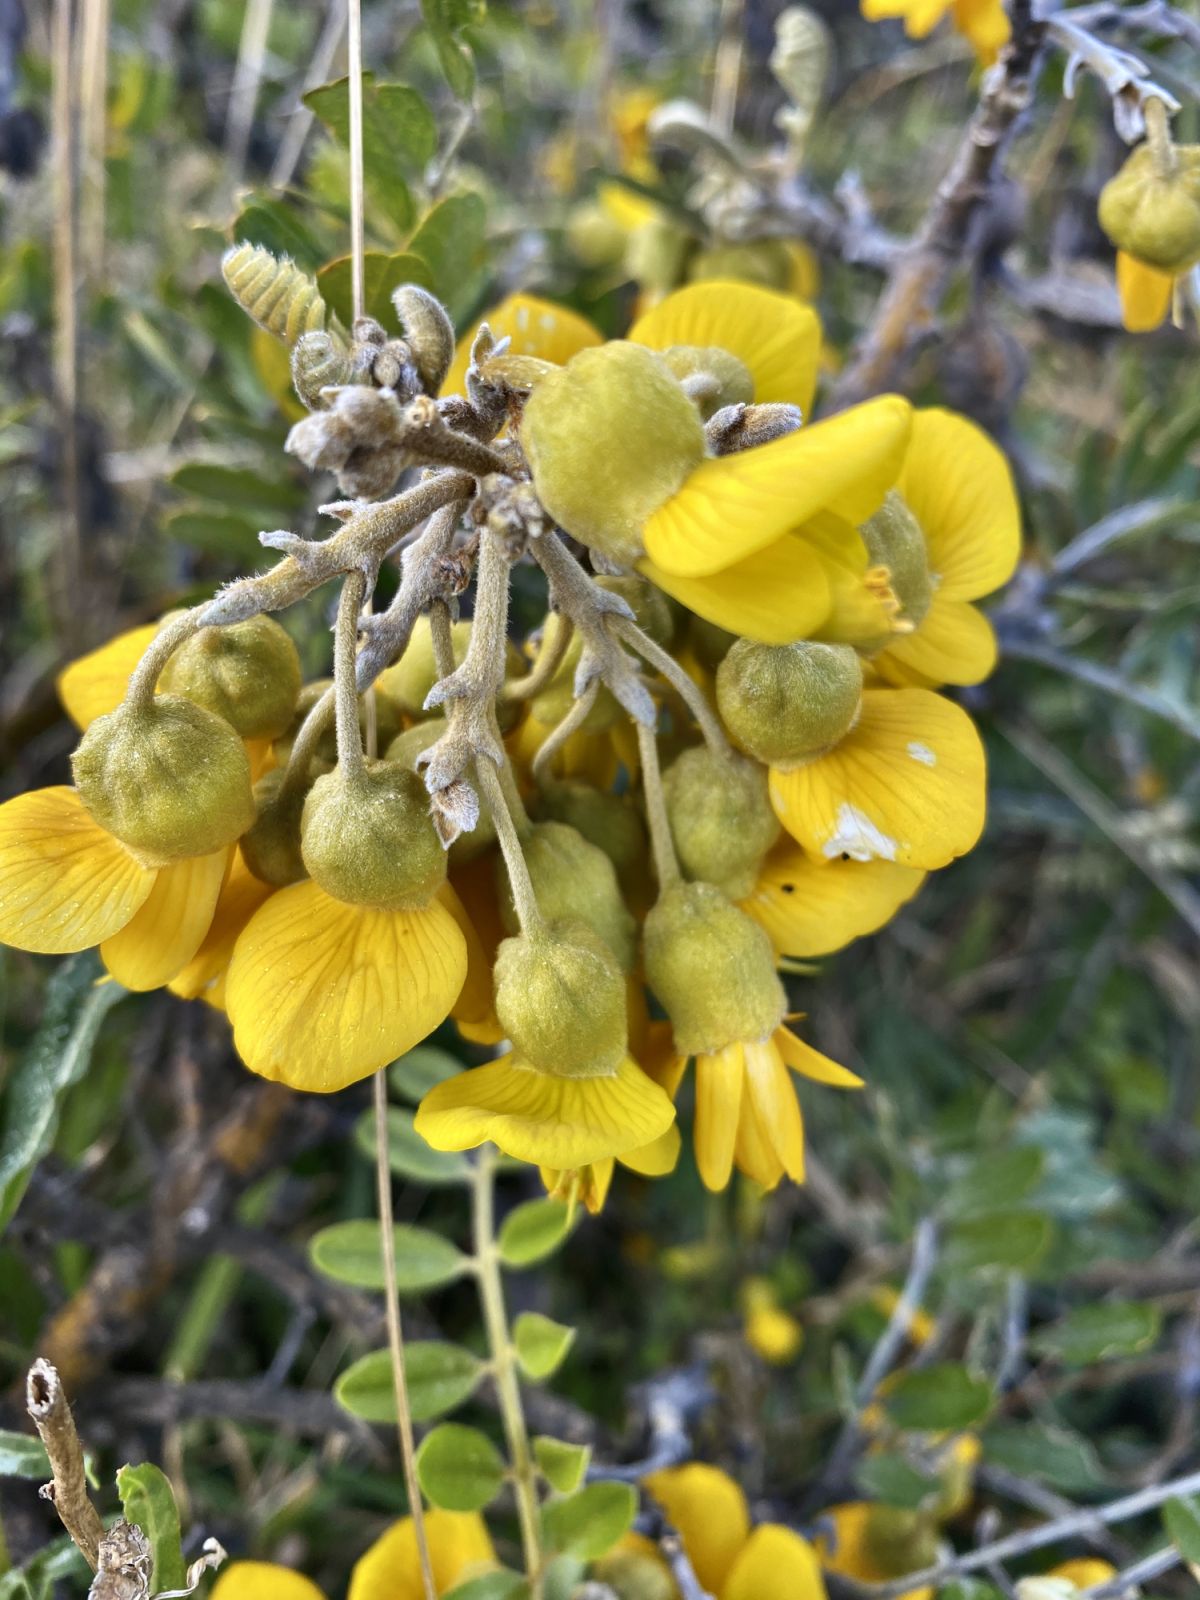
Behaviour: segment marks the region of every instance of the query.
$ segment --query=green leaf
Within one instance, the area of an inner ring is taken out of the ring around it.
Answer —
[[[480,1383],[485,1371],[484,1364],[470,1352],[444,1341],[407,1341],[405,1345],[405,1367],[412,1417],[420,1423],[441,1416],[466,1400]],[[338,1403],[353,1415],[371,1423],[391,1423],[397,1419],[390,1350],[374,1350],[353,1363],[337,1380],[333,1392]]]
[[[392,1092],[414,1104],[418,1103],[433,1087],[463,1070],[462,1063],[449,1053],[434,1046],[424,1045],[413,1049],[393,1063],[388,1069],[388,1081]]]
[[[454,1588],[445,1595],[444,1600],[528,1600],[529,1591],[525,1578],[507,1568],[479,1575]]]
[[[231,235],[235,243],[249,242],[267,249],[278,258],[289,257],[310,274],[318,268],[327,252],[300,220],[291,206],[280,200],[268,197],[254,197],[246,203],[232,224]]]
[[[1067,1494],[1093,1492],[1105,1486],[1105,1478],[1099,1459],[1091,1443],[1082,1436],[1059,1427],[1044,1427],[1026,1419],[1018,1423],[998,1422],[989,1426],[982,1438],[984,1459],[989,1463],[1042,1482]]]
[[[533,1452],[538,1466],[551,1487],[563,1494],[569,1494],[576,1490],[582,1482],[590,1460],[591,1450],[589,1446],[572,1444],[546,1436],[538,1436],[533,1441]]]
[[[486,0],[421,0],[422,14],[433,40],[440,65],[450,87],[460,100],[469,100],[474,92],[475,74],[473,55],[461,37],[461,28],[482,23],[486,14]]]
[[[474,307],[486,283],[489,271],[489,259],[485,232],[486,208],[483,199],[473,192],[446,197],[434,205],[408,243],[408,250],[428,264],[429,286],[440,297],[455,324],[460,324]]]
[[[974,1160],[966,1172],[949,1186],[942,1203],[943,1215],[955,1221],[963,1221],[1010,1208],[1028,1196],[1038,1184],[1044,1168],[1044,1153],[1034,1145],[1023,1145],[1004,1150],[986,1152]]]
[[[958,1225],[948,1233],[942,1266],[950,1274],[960,1274],[984,1269],[1013,1271],[1030,1269],[1042,1258],[1050,1244],[1053,1230],[1050,1220],[1041,1213],[1025,1211],[997,1212]]]
[[[391,297],[394,290],[404,284],[414,283],[428,289],[433,288],[430,268],[421,256],[405,252],[393,254],[368,250],[364,255],[364,307],[367,315],[373,317],[386,328],[394,330],[398,325]],[[353,320],[353,304],[351,256],[338,257],[322,268],[316,278],[325,301],[349,327]]]
[[[36,1437],[9,1430],[0,1430],[0,1477],[12,1477],[36,1479],[51,1476],[49,1460],[43,1445]]]
[[[434,1505],[442,1509],[465,1512],[482,1510],[499,1493],[506,1476],[505,1464],[493,1442],[478,1430],[449,1422],[439,1426],[426,1436],[416,1454],[416,1468],[421,1487]]]
[[[514,1341],[519,1362],[526,1375],[535,1380],[542,1380],[553,1374],[565,1358],[576,1336],[576,1330],[535,1312],[525,1312],[517,1317],[513,1328]]]
[[[365,175],[368,185],[389,202],[395,222],[403,228],[411,226],[414,206],[403,173],[416,174],[433,156],[437,143],[436,125],[422,97],[411,87],[393,83],[377,83],[371,73],[363,74],[363,148]],[[344,147],[349,149],[349,105],[348,78],[342,78],[312,90],[303,96],[304,102]]]
[[[289,519],[306,503],[307,492],[288,479],[272,480],[251,469],[206,462],[188,462],[176,469],[169,480],[175,488],[201,499],[212,501],[258,527],[265,527],[269,519]]]
[[[9,1075],[4,1087],[3,1120],[0,1129],[0,1232],[12,1218],[24,1194],[34,1168],[53,1143],[63,1095],[86,1071],[104,1016],[127,992],[113,981],[96,984],[103,970],[94,952],[85,952],[60,964],[47,985],[43,1021]]]
[[[531,1265],[549,1256],[566,1237],[571,1225],[571,1212],[565,1204],[551,1199],[530,1201],[514,1208],[505,1219],[499,1232],[498,1249],[501,1258],[508,1266],[521,1267]]]
[[[939,1488],[936,1480],[922,1473],[902,1456],[897,1454],[881,1454],[865,1457],[856,1470],[855,1479],[859,1487],[869,1498],[909,1510],[916,1510]]]
[[[433,1150],[415,1131],[413,1112],[389,1106],[387,1116],[388,1159],[392,1172],[430,1184],[462,1183],[470,1181],[470,1167],[465,1157],[459,1154]],[[359,1119],[355,1129],[356,1142],[366,1156],[373,1160],[375,1156],[375,1121],[373,1111],[368,1111]]]
[[[191,507],[169,514],[162,524],[162,534],[175,542],[200,551],[239,559],[246,563],[253,563],[261,558],[261,548],[256,534],[265,527],[262,519],[247,519],[231,512]]]
[[[543,1534],[548,1549],[574,1556],[583,1561],[596,1560],[608,1552],[632,1525],[637,1510],[637,1496],[632,1486],[613,1482],[599,1482],[588,1485],[565,1498],[547,1502],[542,1511]]]
[[[1161,1314],[1156,1306],[1139,1302],[1111,1301],[1078,1307],[1057,1323],[1038,1332],[1030,1342],[1038,1353],[1068,1366],[1083,1367],[1102,1360],[1135,1354],[1152,1346],[1158,1339],[1161,1328]]]
[[[317,1268],[331,1278],[360,1288],[379,1289],[385,1288],[380,1225],[376,1220],[360,1219],[334,1224],[318,1232],[309,1243],[310,1257]],[[469,1270],[469,1259],[450,1242],[428,1230],[408,1225],[398,1225],[394,1228],[398,1288],[403,1292],[419,1292],[453,1281]]]
[[[1163,1508],[1162,1519],[1167,1535],[1183,1557],[1184,1561],[1193,1568],[1200,1564],[1200,1507],[1194,1499],[1175,1498],[1166,1502]]]
[[[117,1472],[116,1485],[126,1520],[140,1528],[150,1541],[154,1562],[151,1591],[183,1588],[186,1572],[182,1551],[179,1515],[171,1485],[160,1469],[150,1462],[135,1466],[125,1465]]]
[[[894,1424],[900,1429],[916,1431],[950,1431],[970,1427],[982,1420],[990,1410],[994,1397],[991,1384],[985,1379],[972,1374],[963,1366],[953,1363],[942,1363],[901,1374],[883,1398],[884,1405]]]

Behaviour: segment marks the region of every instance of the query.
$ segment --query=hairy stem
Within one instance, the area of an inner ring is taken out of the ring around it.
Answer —
[[[642,772],[642,781],[652,849],[660,892],[680,881],[681,875],[674,849],[661,774],[656,732],[638,723],[636,727]]]
[[[352,573],[345,581],[340,598],[335,628],[334,667],[334,694],[338,763],[345,778],[354,779],[366,770],[359,718],[356,666],[357,640],[359,621],[366,593],[366,578],[360,573]]]
[[[542,692],[552,680],[562,663],[574,633],[574,625],[569,618],[560,617],[552,635],[544,633],[536,661],[526,677],[504,685],[501,697],[507,701],[527,701]]]
[[[599,680],[594,680],[580,697],[575,700],[567,713],[554,728],[539,748],[532,762],[532,775],[539,788],[544,787],[551,775],[552,763],[570,738],[582,725],[595,704],[600,688]]]
[[[528,932],[540,926],[543,920],[522,848],[516,825],[505,796],[496,766],[487,756],[481,756],[475,761],[474,772],[480,796],[493,821],[505,863],[517,916],[522,932]]]
[[[158,680],[173,653],[201,628],[200,608],[196,607],[174,618],[164,626],[150,643],[130,678],[126,694],[126,702],[131,705],[146,706],[153,700]]]
[[[688,707],[713,755],[727,758],[732,755],[732,750],[719,719],[712,710],[699,687],[671,655],[646,634],[637,624],[621,618],[615,618],[608,625],[672,685]]]

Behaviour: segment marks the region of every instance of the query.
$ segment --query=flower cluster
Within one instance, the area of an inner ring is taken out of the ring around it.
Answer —
[[[300,1090],[332,1092],[376,1072],[451,1017],[466,1039],[504,1052],[436,1086],[422,1103],[416,1126],[434,1148],[457,1151],[489,1141],[540,1168],[550,1189],[600,1205],[616,1159],[648,1175],[669,1171],[680,1148],[673,1101],[694,1064],[694,1149],[704,1183],[720,1190],[736,1166],[766,1188],[804,1175],[804,1136],[794,1078],[845,1088],[861,1081],[799,1036],[779,972],[877,929],[980,836],[985,814],[985,757],[974,724],[945,687],[979,684],[996,660],[992,629],[974,604],[1008,580],[1019,553],[1019,510],[1004,456],[970,421],[888,395],[812,422],[822,332],[816,314],[793,296],[721,279],[673,292],[612,341],[572,312],[522,294],[494,309],[457,349],[443,310],[421,290],[396,292],[402,339],[363,318],[347,336],[333,321],[294,337],[296,388],[315,407],[288,442],[307,465],[335,472],[346,498],[325,508],[340,524],[325,541],[264,533],[283,559],[198,607],[121,636],[63,673],[61,695],[84,734],[73,759],[74,784],[23,795],[0,808],[0,939],[25,949],[57,953],[97,946],[110,974],[131,989],[168,988],[226,1011],[246,1066]],[[340,579],[332,679],[304,685],[289,635],[267,614]],[[509,637],[509,576],[517,564],[541,571],[548,609],[530,638]],[[368,613],[380,565],[401,550],[395,600]],[[236,251],[228,275],[235,289],[261,268]],[[472,618],[454,620],[473,578]],[[270,327],[291,325],[272,300]]]

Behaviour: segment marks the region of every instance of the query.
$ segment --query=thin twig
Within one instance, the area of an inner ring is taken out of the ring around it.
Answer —
[[[1111,1578],[1093,1585],[1081,1591],[1079,1600],[1110,1600],[1114,1597],[1134,1591],[1140,1584],[1155,1579],[1180,1564],[1183,1559],[1180,1551],[1174,1545],[1164,1547],[1134,1563]]]
[[[553,762],[569,740],[583,725],[594,706],[600,689],[599,679],[592,682],[581,696],[574,700],[566,715],[555,726],[538,749],[531,764],[531,776],[538,787],[543,787],[550,776]]]
[[[681,874],[675,851],[661,775],[656,732],[639,722],[635,724],[638,742],[643,791],[652,851],[660,893],[681,881]]]
[[[257,101],[265,63],[273,0],[247,0],[244,15],[225,130],[225,151],[231,188],[240,184],[246,160]]]
[[[29,1370],[26,1389],[27,1410],[37,1429],[50,1461],[53,1478],[39,1493],[53,1504],[61,1522],[93,1571],[97,1570],[100,1543],[104,1536],[104,1526],[88,1494],[83,1453],[69,1405],[56,1368],[43,1358],[38,1358]]]

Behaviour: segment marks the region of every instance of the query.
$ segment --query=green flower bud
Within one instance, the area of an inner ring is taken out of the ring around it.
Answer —
[[[883,505],[861,529],[872,563],[888,568],[890,585],[900,605],[899,619],[916,628],[927,614],[933,595],[933,584],[928,565],[928,552],[922,528],[900,495],[894,490],[888,492]]]
[[[158,681],[162,691],[185,696],[227,721],[243,739],[273,739],[283,733],[291,723],[303,678],[296,648],[286,631],[272,618],[262,614],[237,624],[203,628],[191,636],[170,658]]]
[[[639,812],[626,796],[617,795],[579,780],[554,780],[543,788],[540,810],[545,818],[567,824],[607,855],[612,862],[622,889],[631,892],[645,883],[648,842],[644,823]]]
[[[673,1580],[664,1565],[641,1551],[616,1548],[591,1566],[592,1577],[598,1583],[607,1587],[620,1600],[676,1600],[678,1591]]]
[[[498,948],[494,971],[496,1015],[519,1056],[538,1069],[561,1077],[610,1076],[627,1051],[626,980],[607,943],[585,923],[576,920],[549,924],[503,941]]]
[[[520,432],[536,490],[545,508],[570,534],[622,564],[632,565],[643,553],[642,527],[651,514],[675,493],[705,455],[704,427],[697,411],[662,358],[640,346],[619,340],[580,352],[540,382],[526,405]]]
[[[936,1563],[938,1540],[937,1527],[929,1518],[916,1511],[876,1503],[871,1509],[864,1528],[864,1551],[873,1566],[886,1576],[898,1576]]]
[[[769,800],[766,770],[761,765],[735,756],[715,756],[705,745],[683,752],[664,774],[663,782],[672,834],[682,869],[687,877],[713,883],[732,899],[742,899],[752,890],[763,859],[779,835],[780,827]]]
[[[625,600],[633,611],[637,624],[646,634],[663,648],[670,648],[675,638],[681,609],[659,589],[641,577],[630,574],[621,576],[602,575],[595,579],[597,585]]]
[[[806,641],[784,646],[769,646],[739,638],[717,669],[717,701],[722,719],[738,747],[766,763],[785,767],[836,744],[855,725],[861,702],[863,675],[861,661],[853,648]]]
[[[538,721],[553,728],[570,710],[575,700],[574,687],[575,674],[584,648],[583,637],[577,631],[571,636],[559,665],[546,687],[529,701],[530,714]],[[577,731],[585,733],[598,733],[610,727],[624,715],[618,703],[607,688],[601,684],[594,703]],[[567,624],[561,614],[551,611],[545,619],[543,648],[552,648],[555,637]]]
[[[254,786],[254,797],[257,810],[256,820],[242,838],[240,847],[247,867],[259,880],[277,887],[284,887],[308,876],[301,852],[301,822],[309,786],[298,782],[280,796],[286,769],[277,767],[265,774]]]
[[[593,201],[575,205],[568,214],[565,231],[567,246],[572,255],[585,266],[596,268],[613,266],[622,259],[626,246],[626,232],[608,214],[601,205]]]
[[[606,943],[625,972],[631,971],[636,957],[634,920],[622,899],[613,863],[602,851],[588,841],[574,828],[552,820],[534,824],[522,845],[539,909],[548,922],[581,920]],[[502,920],[507,930],[515,933],[519,927],[503,862],[498,863]]]
[[[1148,265],[1171,274],[1181,274],[1200,259],[1200,145],[1169,146],[1165,152],[1156,151],[1149,142],[1139,145],[1101,192],[1098,209],[1099,223],[1114,245]]]
[[[84,803],[98,823],[148,865],[163,865],[189,857],[208,854],[236,840],[255,820],[249,762],[242,741],[226,721],[181,695],[158,695],[147,704],[127,702],[91,723],[72,759],[74,779]]]
[[[665,890],[644,923],[644,959],[647,982],[670,1017],[677,1049],[685,1055],[714,1053],[734,1043],[764,1041],[778,1028],[786,1008],[785,993],[775,972],[772,946],[768,935],[712,884],[679,882]]]
[[[692,257],[688,267],[688,281],[732,280],[776,290],[790,289],[792,274],[792,260],[783,241],[768,240],[745,244],[729,244],[699,251]]]
[[[625,252],[625,272],[646,289],[667,291],[679,281],[689,244],[689,237],[678,225],[663,216],[646,221],[630,235]]]
[[[688,379],[705,379],[710,381],[693,396],[702,416],[706,420],[723,407],[735,404],[751,404],[755,398],[753,378],[743,362],[723,348],[678,345],[661,352],[664,360],[681,383]]]
[[[349,777],[341,767],[315,781],[304,808],[301,833],[303,861],[313,879],[331,896],[344,902],[386,909],[409,909],[426,905],[446,877],[446,858],[429,812],[429,798],[420,777],[395,763],[381,762]]]

